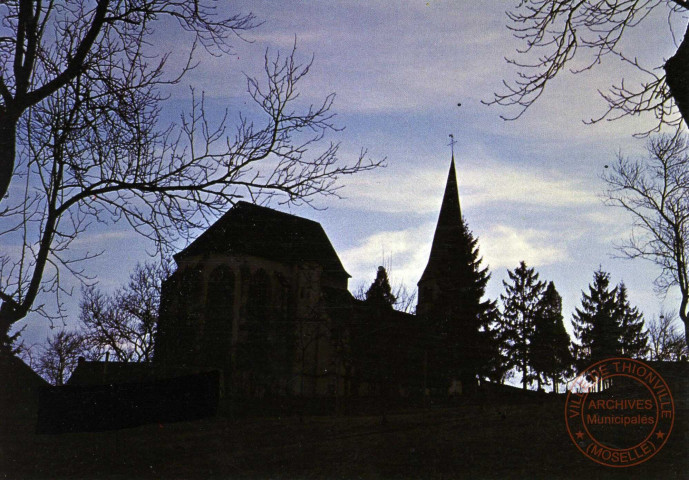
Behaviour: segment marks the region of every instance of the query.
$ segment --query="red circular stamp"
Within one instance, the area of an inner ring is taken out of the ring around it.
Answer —
[[[595,462],[612,467],[627,467],[637,465],[650,459],[666,444],[674,423],[674,403],[668,384],[653,368],[641,361],[627,358],[609,358],[593,364],[578,375],[569,389],[565,406],[565,414],[567,430],[573,442],[582,453]]]

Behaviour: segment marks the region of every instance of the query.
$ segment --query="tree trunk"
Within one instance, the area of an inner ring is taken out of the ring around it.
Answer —
[[[2,301],[2,305],[0,307],[0,356],[6,355],[10,355],[14,353],[12,345],[18,334],[10,335],[9,332],[12,326],[17,320],[16,307],[8,301]]]
[[[527,390],[527,367],[526,356],[525,352],[522,356],[522,366],[521,364],[522,370],[522,386],[523,390]]]
[[[15,163],[16,143],[16,127],[17,121],[11,118],[6,112],[0,115],[0,204],[2,204],[9,187],[11,181]]]
[[[688,346],[689,344],[689,325],[688,321],[687,308],[689,304],[689,293],[685,292],[682,292],[682,298],[679,310],[679,314],[680,318],[684,325],[685,331],[685,340]]]
[[[664,67],[666,74],[666,82],[670,90],[670,92],[684,120],[685,125],[689,125],[689,79],[688,75],[689,71],[689,24],[684,38],[674,56],[667,61]]]

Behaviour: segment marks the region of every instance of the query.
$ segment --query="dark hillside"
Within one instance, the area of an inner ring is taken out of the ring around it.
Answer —
[[[681,479],[689,469],[689,446],[686,436],[686,410],[678,410],[678,421],[666,447],[645,464],[629,469],[613,469],[600,466],[583,457],[571,442],[565,430],[563,397],[547,396],[519,403],[498,401],[433,408],[388,416],[388,425],[381,425],[379,416],[306,417],[302,423],[295,417],[233,420],[221,417],[193,422],[145,426],[112,432],[39,435],[26,431],[4,432],[0,441],[0,471],[8,478],[387,478],[587,478],[648,478]]]

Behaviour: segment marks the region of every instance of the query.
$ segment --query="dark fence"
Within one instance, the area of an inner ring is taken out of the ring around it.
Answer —
[[[57,433],[111,430],[132,427],[144,424],[193,420],[215,415],[218,407],[220,387],[220,373],[215,371],[142,383],[82,386],[44,387],[39,393],[39,406],[37,428],[37,433]]]

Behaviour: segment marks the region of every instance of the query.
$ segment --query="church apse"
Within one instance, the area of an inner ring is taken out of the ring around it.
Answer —
[[[338,290],[351,299],[347,287],[348,275],[319,223],[250,204],[239,203],[187,248],[175,256],[177,271],[164,283],[161,304],[161,314],[155,362],[166,371],[218,369],[223,371],[226,393],[257,397],[268,395],[296,394],[321,395],[333,389],[327,385],[334,372],[328,370],[331,355],[330,320],[323,302],[329,291]]]

